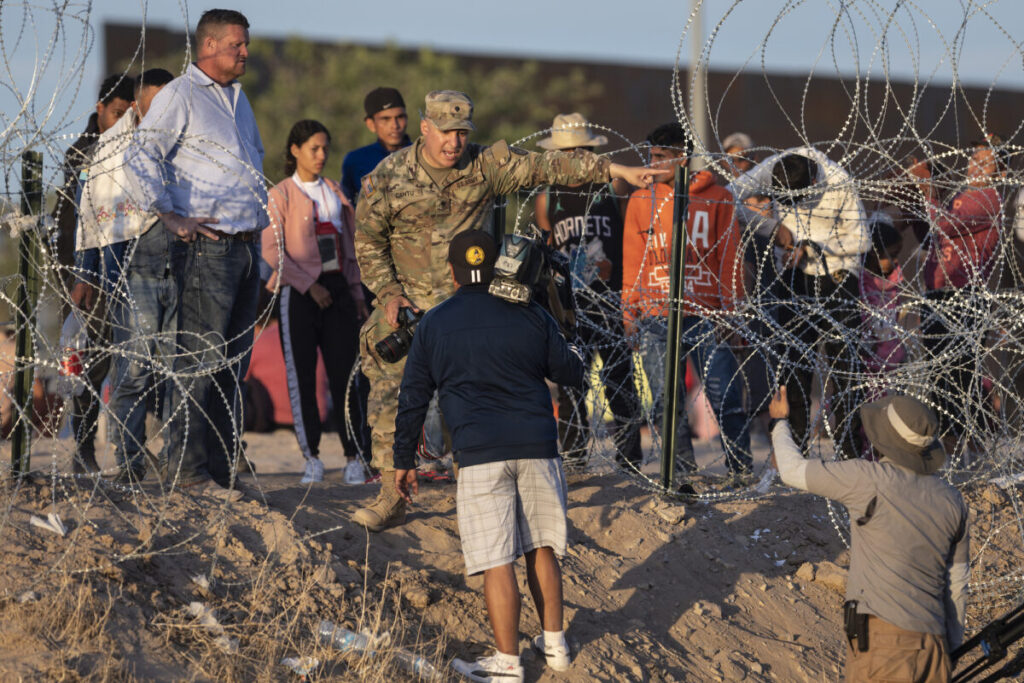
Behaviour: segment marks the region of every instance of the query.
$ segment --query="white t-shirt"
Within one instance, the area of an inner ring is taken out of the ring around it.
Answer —
[[[293,176],[294,181],[314,203],[316,207],[317,219],[322,222],[330,221],[340,233],[342,230],[342,220],[341,216],[342,206],[340,199],[327,185],[321,177],[311,182],[302,181],[296,172]]]

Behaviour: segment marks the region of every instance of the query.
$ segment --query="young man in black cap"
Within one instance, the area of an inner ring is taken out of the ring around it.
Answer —
[[[73,264],[74,268],[63,271],[69,288],[71,304],[81,311],[82,319],[88,327],[90,339],[100,344],[109,334],[103,307],[99,302],[102,269],[98,249],[77,249],[80,197],[97,142],[101,134],[114,127],[122,116],[129,111],[134,100],[134,79],[126,74],[113,74],[105,79],[101,85],[95,112],[90,115],[86,129],[64,154],[64,185],[58,192],[54,214],[58,228],[55,258],[64,269]],[[98,473],[95,442],[100,408],[100,389],[110,369],[110,356],[100,356],[89,367],[84,377],[89,388],[73,398],[70,422],[76,443],[73,471],[77,473]]]
[[[376,135],[377,139],[374,143],[348,152],[343,159],[341,182],[342,191],[352,204],[356,204],[362,179],[391,153],[412,144],[406,132],[408,118],[403,97],[397,89],[388,87],[378,87],[368,93],[364,100],[365,122],[368,130]],[[365,453],[370,453],[370,430],[367,422],[366,409],[370,381],[360,372],[357,378],[357,388],[361,414],[354,416],[358,428],[360,446]],[[375,295],[364,285],[363,290],[366,303],[371,309],[375,301]]]
[[[386,87],[378,87],[367,94],[364,101],[365,123],[368,129],[377,136],[377,140],[371,144],[351,151],[343,158],[341,184],[344,194],[354,205],[357,200],[361,179],[391,153],[411,144],[411,140],[406,133],[408,118],[403,98],[397,89]]]
[[[866,434],[880,459],[876,462],[858,459],[836,462],[804,459],[788,425],[789,407],[784,386],[769,405],[774,461],[785,484],[839,501],[847,507],[851,524],[851,558],[844,610],[848,644],[847,683],[872,680],[949,681],[951,673],[949,651],[961,645],[969,574],[968,512],[960,493],[936,474],[947,457],[937,437],[939,422],[933,411],[915,398],[895,394],[860,407],[860,416]]]
[[[467,575],[484,573],[484,593],[497,647],[497,654],[469,663],[456,658],[453,667],[472,681],[523,681],[518,638],[521,601],[514,566],[517,557],[525,556],[528,582],[544,632],[533,641],[554,670],[566,670],[571,663],[563,629],[561,572],[556,556],[565,553],[567,490],[558,452],[557,431],[545,378],[562,385],[579,387],[585,370],[579,353],[564,340],[554,319],[539,304],[518,305],[488,294],[498,249],[490,235],[477,229],[458,233],[450,243],[448,260],[458,291],[426,313],[415,331],[401,384],[393,452],[396,488],[408,503],[416,492],[416,446],[430,400],[436,388],[451,433],[458,470],[457,513]]]

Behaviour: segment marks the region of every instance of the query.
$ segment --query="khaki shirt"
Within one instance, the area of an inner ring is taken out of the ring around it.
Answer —
[[[851,533],[851,555],[845,598],[858,601],[857,613],[873,615],[905,630],[946,636],[952,648],[960,642],[965,607],[969,552],[968,510],[959,491],[936,475],[922,475],[883,459],[877,463],[859,459],[828,463],[814,458],[805,460],[793,440],[788,422],[782,420],[772,428],[772,441],[783,482],[842,503],[848,509]]]
[[[439,187],[416,160],[423,142],[420,138],[414,145],[401,149],[385,159],[363,180],[356,212],[355,249],[364,284],[377,295],[381,309],[396,296],[403,295],[420,308],[427,309],[447,299],[455,290],[447,264],[449,243],[455,235],[466,230],[490,228],[494,197],[539,185],[609,182],[609,160],[586,151],[534,153],[511,147],[502,140],[489,147],[470,143],[461,159]]]

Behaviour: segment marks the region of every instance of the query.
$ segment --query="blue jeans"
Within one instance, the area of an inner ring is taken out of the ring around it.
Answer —
[[[99,415],[102,404],[102,388],[111,367],[111,356],[106,348],[111,340],[112,331],[109,324],[113,301],[112,294],[121,280],[125,242],[105,248],[93,248],[75,252],[76,282],[84,282],[99,288],[94,309],[85,318],[91,345],[90,355],[92,359],[82,377],[86,385],[83,391],[72,398],[72,409],[70,415],[71,426],[75,441],[79,462],[94,460],[96,451],[95,442]],[[111,258],[105,259],[103,251],[111,250]]]
[[[153,405],[161,424],[166,424],[166,399],[167,379],[173,371],[179,308],[180,278],[187,246],[172,236],[159,221],[139,238],[106,247],[104,251],[104,266],[113,261],[121,265],[126,256],[130,259],[122,286],[113,292],[110,311],[113,341],[116,346],[113,389],[109,407],[115,438],[115,454],[119,467],[144,471],[145,417],[148,405]]]
[[[172,411],[167,442],[168,475],[179,484],[189,484],[212,478],[225,487],[231,482],[241,446],[242,426],[242,379],[248,369],[258,305],[259,275],[259,257],[257,244],[223,236],[218,241],[200,237],[188,246],[183,282],[179,328],[180,355],[175,364],[174,392],[169,405]]]
[[[738,374],[738,364],[731,350],[717,341],[713,324],[694,315],[680,318],[681,338],[679,353],[681,367],[686,357],[691,356],[719,425],[722,446],[728,468],[732,472],[750,469],[752,464],[747,413],[743,406],[741,380]],[[667,320],[663,318],[649,318],[640,324],[642,339],[641,358],[653,398],[655,423],[660,431],[666,371],[665,364],[667,337]],[[681,369],[676,407],[676,424],[677,462],[690,471],[696,470],[690,426],[686,414],[685,373]]]

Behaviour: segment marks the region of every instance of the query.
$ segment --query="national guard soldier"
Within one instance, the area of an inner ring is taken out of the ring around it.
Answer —
[[[395,488],[392,453],[398,392],[405,360],[388,364],[374,348],[398,328],[401,308],[417,314],[447,299],[455,290],[446,264],[451,237],[466,230],[484,228],[492,219],[491,211],[495,197],[537,185],[605,182],[619,177],[636,186],[647,185],[664,174],[648,168],[622,166],[587,151],[530,153],[500,141],[488,147],[467,142],[469,133],[476,128],[472,122],[473,103],[465,93],[447,90],[428,93],[420,125],[421,137],[412,145],[394,153],[363,179],[357,207],[355,249],[364,282],[380,302],[359,333],[362,367],[371,384],[368,412],[372,437],[373,466],[382,471],[382,488],[374,503],[355,512],[353,519],[373,531],[405,523],[405,503]],[[403,312],[403,321],[414,317]]]

